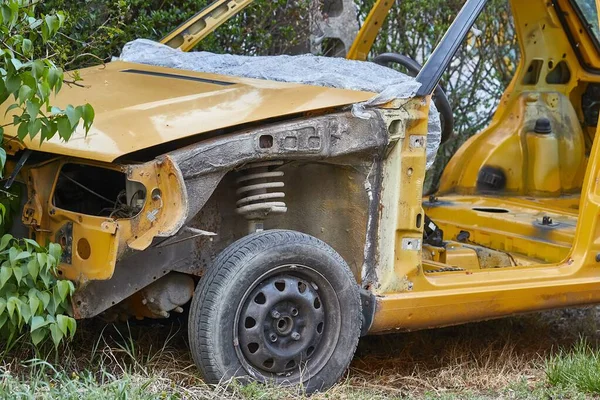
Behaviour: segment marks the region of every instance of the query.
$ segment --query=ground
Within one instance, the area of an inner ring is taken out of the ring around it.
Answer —
[[[326,393],[314,395],[311,399],[489,399],[552,399],[591,398],[600,392],[599,317],[600,307],[547,312],[433,330],[368,337],[362,339],[355,358],[343,381]],[[184,323],[176,320],[107,325],[99,320],[81,321],[76,341],[43,361],[23,344],[0,356],[0,398],[145,399],[166,398],[223,399],[290,399],[303,398],[299,391],[288,391],[256,385],[245,387],[225,382],[215,388],[202,383],[189,355]]]

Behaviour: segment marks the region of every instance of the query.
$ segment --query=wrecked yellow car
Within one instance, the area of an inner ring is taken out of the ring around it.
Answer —
[[[422,198],[426,165],[433,92],[442,118],[442,139],[451,135],[452,111],[437,83],[487,1],[469,0],[423,68],[401,55],[385,55],[375,60],[388,65],[398,63],[417,73],[414,93],[404,97],[395,87],[373,102],[375,93],[181,70],[120,61],[80,71],[86,87],[65,88],[56,100],[57,105],[90,102],[96,110],[96,122],[87,136],[78,131],[67,144],[56,139],[42,144],[6,139],[5,145],[11,156],[8,173],[27,191],[20,223],[12,225],[41,243],[54,240],[64,248],[59,273],[77,284],[73,307],[77,317],[167,317],[190,303],[189,334],[192,355],[208,383],[237,377],[279,384],[300,384],[309,392],[333,386],[348,366],[361,335],[442,326],[552,308],[597,303],[600,299],[599,166],[600,148],[595,140],[600,106],[600,34],[596,4],[585,0],[511,1],[522,59],[490,126],[464,144],[446,168],[437,193]],[[349,58],[364,60],[392,1],[378,1],[349,52]],[[178,47],[210,24],[190,24],[172,47]]]

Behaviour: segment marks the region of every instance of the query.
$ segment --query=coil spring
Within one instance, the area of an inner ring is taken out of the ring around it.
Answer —
[[[240,185],[236,192],[239,197],[237,204],[237,213],[243,215],[249,220],[258,219],[264,219],[268,214],[275,213],[284,213],[288,210],[284,201],[285,194],[282,190],[275,192],[270,190],[284,187],[284,182],[278,180],[284,175],[284,171],[273,171],[273,168],[283,165],[283,161],[265,161],[246,165],[239,170],[245,173],[235,181]]]

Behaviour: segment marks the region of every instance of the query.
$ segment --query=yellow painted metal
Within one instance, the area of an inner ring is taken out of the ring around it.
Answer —
[[[425,199],[423,205],[427,214],[444,232],[445,239],[456,240],[459,236],[474,249],[491,249],[512,259],[510,266],[494,267],[494,261],[475,269],[471,258],[456,262],[470,267],[463,272],[428,273],[450,265],[441,263],[441,251],[428,246],[422,263],[396,258],[396,278],[405,280],[404,290],[381,290],[372,332],[421,329],[505,316],[516,313],[596,303],[600,303],[600,264],[596,261],[600,248],[600,142],[585,139],[597,137],[596,128],[580,128],[582,119],[581,96],[589,83],[600,82],[600,76],[582,66],[577,58],[575,45],[591,68],[600,68],[600,55],[568,0],[557,0],[575,41],[572,45],[552,3],[544,0],[524,1],[511,0],[521,51],[521,59],[512,82],[502,97],[490,126],[464,144],[445,169],[438,194],[430,201]],[[501,168],[506,174],[506,189],[485,194],[476,185],[483,165]],[[550,136],[542,138],[532,131],[536,118],[549,117],[555,130]],[[563,61],[569,66],[570,78],[558,82],[546,78]],[[411,219],[410,213],[403,213],[404,218]]]
[[[365,61],[384,22],[395,2],[395,0],[377,0],[373,7],[370,11],[350,49],[346,57],[348,59]]]
[[[54,105],[81,104],[88,102],[94,106],[96,113],[94,125],[86,137],[81,126],[67,143],[56,137],[40,146],[38,139],[25,139],[23,146],[50,153],[108,162],[126,154],[179,139],[271,118],[293,115],[350,104],[371,98],[373,93],[362,92],[254,79],[248,79],[178,70],[119,62],[115,62],[102,66],[88,68],[80,71],[85,87],[65,87],[53,101]],[[162,76],[162,74],[199,78],[199,82]],[[9,140],[16,135],[15,127],[7,127],[5,133]],[[127,70],[143,71],[143,73],[132,73]]]
[[[164,38],[160,42],[174,48],[176,48],[186,52],[191,50],[202,40],[220,26],[253,2],[253,0],[217,0],[212,3],[185,22]]]
[[[108,279],[112,276],[116,263],[129,249],[143,250],[149,246],[155,236],[171,236],[181,228],[187,216],[187,196],[183,179],[175,164],[167,157],[143,164],[125,167],[89,161],[87,164],[123,172],[129,180],[141,183],[147,190],[147,199],[139,214],[129,219],[117,219],[87,215],[58,208],[53,203],[53,195],[61,167],[69,163],[87,163],[81,160],[61,157],[33,167],[25,167],[21,173],[23,180],[28,183],[28,200],[23,210],[23,223],[30,227],[38,243],[57,242],[63,247],[63,251],[72,254],[71,262],[60,263],[61,274],[66,278],[79,282]],[[60,231],[68,224],[72,224],[72,239],[60,237]]]

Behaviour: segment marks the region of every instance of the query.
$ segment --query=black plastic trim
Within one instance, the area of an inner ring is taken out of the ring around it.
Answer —
[[[419,96],[424,96],[432,94],[445,71],[479,15],[483,10],[488,0],[466,0],[461,10],[417,76],[416,79],[422,85],[416,93]]]
[[[190,76],[174,74],[158,72],[144,70],[130,69],[122,70],[120,72],[139,74],[143,75],[159,77],[176,79],[193,81],[224,86],[227,86],[237,84],[234,82],[230,82],[208,79]]]

